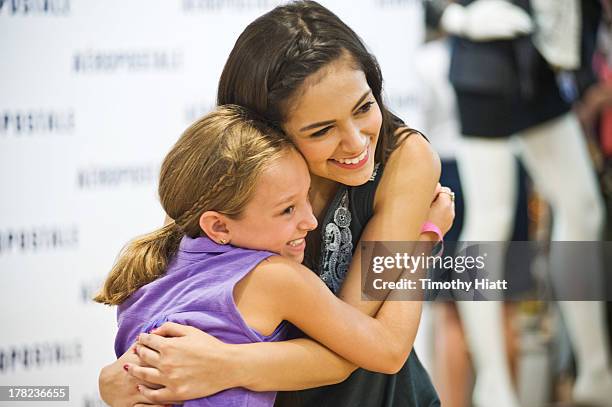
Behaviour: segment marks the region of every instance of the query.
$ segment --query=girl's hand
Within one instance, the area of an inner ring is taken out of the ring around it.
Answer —
[[[454,202],[451,198],[452,191],[447,187],[442,187],[439,183],[436,187],[434,194],[434,198],[430,207],[429,215],[427,219],[439,227],[444,236],[452,226],[455,215],[455,211]]]
[[[230,351],[234,345],[225,344],[215,338],[196,328],[168,322],[148,334],[140,334],[137,344],[136,350],[141,360],[147,367],[128,364],[128,373],[136,380],[154,383],[164,387],[156,389],[145,386],[139,386],[140,393],[148,399],[158,403],[169,403],[168,400],[188,400],[208,396],[229,388],[238,386],[240,367],[231,363]]]
[[[126,352],[119,359],[103,368],[99,377],[99,389],[101,397],[108,405],[115,407],[122,407],[161,406],[153,402],[138,392],[137,385],[147,385],[153,387],[157,387],[153,384],[144,382],[126,373],[123,366],[130,364],[137,367],[140,363],[138,356],[133,351],[133,346]]]

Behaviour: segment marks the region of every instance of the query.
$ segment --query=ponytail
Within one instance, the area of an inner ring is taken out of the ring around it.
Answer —
[[[174,220],[155,232],[136,238],[124,247],[108,276],[101,291],[95,296],[94,301],[110,305],[121,304],[138,289],[164,275],[170,261],[177,251],[183,236],[195,238],[206,235],[199,224],[199,217],[206,211],[217,211],[229,217],[238,217],[252,198],[259,175],[287,151],[293,147],[278,130],[267,125],[241,106],[218,106],[214,111],[198,120],[186,130],[163,160],[160,173],[158,191],[161,205],[167,215]]]
[[[153,281],[165,273],[168,264],[176,252],[184,233],[176,223],[173,221],[158,230],[135,239],[124,247],[105,282],[101,292],[96,295],[93,300],[97,302],[109,305],[117,305],[122,303],[137,289]]]

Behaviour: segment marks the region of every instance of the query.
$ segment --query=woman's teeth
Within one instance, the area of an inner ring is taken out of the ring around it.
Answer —
[[[367,153],[367,147],[359,156],[351,159],[343,159],[339,158],[334,160],[336,161],[343,164],[356,164],[361,161],[366,157]]]
[[[289,245],[293,247],[297,247],[298,246],[304,242],[304,238],[300,238],[300,239],[293,240],[288,243]]]

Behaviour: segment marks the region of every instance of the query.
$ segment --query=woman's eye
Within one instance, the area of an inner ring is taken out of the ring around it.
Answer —
[[[357,112],[360,113],[365,113],[369,111],[375,102],[371,101],[366,103],[359,108]]]
[[[324,128],[316,132],[311,134],[311,137],[320,137],[326,134],[331,128],[331,126]]]
[[[290,206],[286,208],[283,212],[283,214],[285,214],[289,215],[293,213],[295,209],[295,206]]]

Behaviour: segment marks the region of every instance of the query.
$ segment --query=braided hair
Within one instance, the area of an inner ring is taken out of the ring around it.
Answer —
[[[294,146],[275,129],[266,124],[254,114],[239,106],[228,105],[219,107],[190,126],[177,141],[164,160],[161,169],[158,190],[161,204],[168,216],[175,220],[157,230],[133,240],[122,250],[101,291],[93,300],[110,305],[120,304],[139,288],[163,275],[183,236],[194,238],[203,235],[199,220],[205,211],[216,211],[232,218],[239,218],[254,193],[258,178],[266,168]]]

